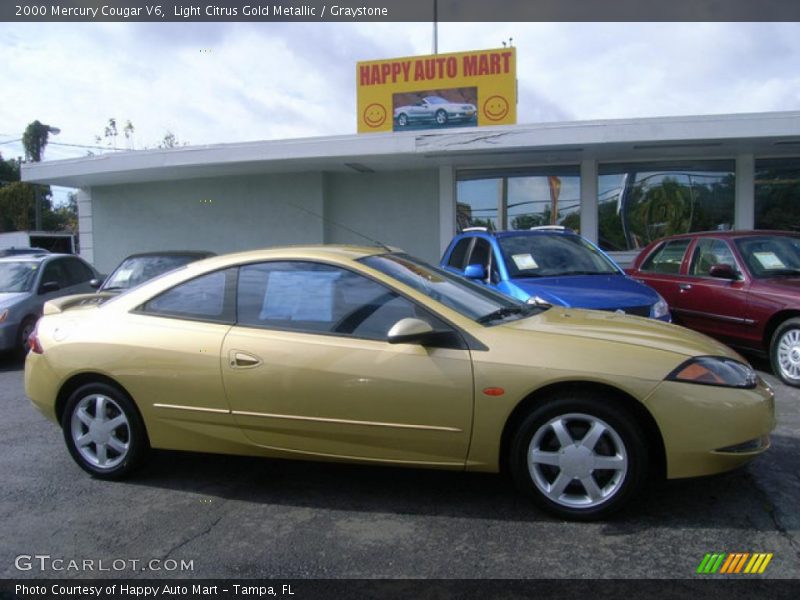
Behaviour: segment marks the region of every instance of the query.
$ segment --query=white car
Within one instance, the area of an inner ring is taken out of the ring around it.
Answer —
[[[419,122],[430,121],[442,126],[451,121],[468,121],[476,118],[476,106],[468,103],[455,103],[438,96],[428,96],[413,105],[397,107],[394,111],[394,119],[399,127],[404,127],[413,122]]]

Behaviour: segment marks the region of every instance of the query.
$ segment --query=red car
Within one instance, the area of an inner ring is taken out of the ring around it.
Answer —
[[[668,237],[649,244],[637,257],[628,273],[654,288],[665,298],[671,309],[674,322],[707,334],[739,349],[769,356],[775,374],[790,385],[800,386],[800,234],[774,231],[720,231],[685,234]]]

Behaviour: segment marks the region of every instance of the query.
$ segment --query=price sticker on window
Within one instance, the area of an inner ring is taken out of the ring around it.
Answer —
[[[517,255],[512,255],[512,259],[519,270],[526,270],[537,269],[538,265],[534,259],[531,254],[515,254]]]

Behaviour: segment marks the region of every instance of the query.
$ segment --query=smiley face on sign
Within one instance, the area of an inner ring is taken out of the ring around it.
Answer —
[[[366,107],[363,113],[363,120],[366,125],[371,128],[377,128],[383,126],[387,119],[387,113],[386,109],[383,105],[376,103],[372,103]]]
[[[484,102],[483,109],[483,113],[486,118],[491,121],[499,121],[505,119],[509,113],[509,103],[503,96],[495,95],[490,97]]]

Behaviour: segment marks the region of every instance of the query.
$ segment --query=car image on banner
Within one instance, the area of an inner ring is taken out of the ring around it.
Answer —
[[[774,420],[774,393],[738,355],[709,337],[667,323],[605,312],[528,305],[404,254],[377,247],[284,247],[229,255],[191,263],[100,304],[71,309],[70,298],[50,301],[32,336],[25,368],[25,391],[39,411],[61,425],[68,450],[79,466],[95,477],[112,480],[128,475],[144,461],[150,448],[491,472],[509,470],[519,488],[545,509],[565,519],[600,519],[618,510],[636,496],[650,476],[677,478],[707,475],[740,467],[766,450]]]
[[[464,88],[466,89],[449,91],[449,95],[458,95],[470,98],[473,102],[467,102],[447,99],[439,95],[422,95],[427,93],[423,92],[416,94],[395,94],[394,99],[395,107],[393,112],[396,131],[407,128],[411,125],[420,124],[431,126],[446,127],[456,125],[477,125],[477,110],[474,103],[477,93],[477,88]],[[399,105],[397,104],[415,96],[421,98],[412,104]]]

